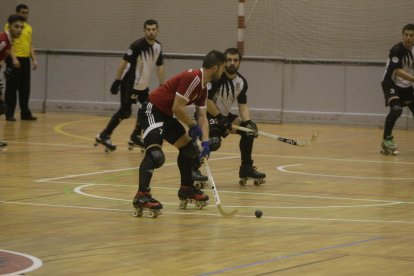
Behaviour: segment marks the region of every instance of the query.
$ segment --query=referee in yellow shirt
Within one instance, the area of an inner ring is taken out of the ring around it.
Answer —
[[[31,62],[33,66],[34,71],[37,67],[37,62],[32,43],[32,27],[27,23],[29,12],[28,6],[24,4],[19,4],[16,8],[16,14],[21,16],[25,19],[23,31],[20,37],[14,40],[10,56],[7,61],[6,73],[6,81],[5,102],[7,106],[6,117],[6,121],[15,121],[14,115],[17,102],[17,91],[18,91],[20,111],[21,111],[21,120],[28,120],[35,121],[37,118],[33,116],[29,108],[31,73]],[[7,29],[8,25],[4,28]]]

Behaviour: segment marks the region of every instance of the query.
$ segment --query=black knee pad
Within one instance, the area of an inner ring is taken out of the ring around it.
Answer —
[[[156,147],[152,148],[149,148],[146,153],[151,159],[153,163],[154,167],[154,169],[159,168],[164,164],[165,160],[165,156],[163,152],[160,148]]]
[[[214,136],[209,138],[210,146],[210,150],[212,151],[216,151],[221,147],[221,143],[222,141],[221,137],[217,136]]]
[[[399,100],[391,100],[390,105],[390,116],[394,119],[396,119],[400,117],[403,111],[403,108],[400,103]]]
[[[193,159],[199,156],[200,152],[200,151],[196,143],[190,142],[188,144],[178,150],[180,151],[187,157],[191,159]]]

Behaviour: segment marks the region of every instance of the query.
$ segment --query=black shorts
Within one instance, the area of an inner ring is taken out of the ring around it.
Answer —
[[[138,100],[141,104],[148,100],[149,94],[149,88],[147,88],[143,90],[135,90],[136,92],[129,86],[125,84],[122,84],[121,89],[121,103],[130,104],[136,104]]]
[[[401,107],[402,106],[406,106],[409,102],[414,102],[414,90],[412,86],[406,88],[402,88],[395,85],[388,85],[382,84],[382,87],[385,99],[385,106],[389,106],[389,99],[394,97],[398,97],[400,102]]]
[[[184,126],[175,118],[164,114],[149,101],[143,103],[141,107],[138,111],[139,116],[138,116],[140,125],[141,125],[143,132],[143,136],[144,142],[146,147],[150,145],[157,144],[162,145],[164,140],[173,145],[176,141],[186,133]]]
[[[223,129],[218,122],[218,120],[214,117],[208,113],[207,112],[207,116],[209,124],[209,137],[215,137],[220,136],[224,138],[229,135],[230,134],[226,132],[226,129]],[[232,122],[239,116],[231,113],[230,112],[227,116],[229,122]]]

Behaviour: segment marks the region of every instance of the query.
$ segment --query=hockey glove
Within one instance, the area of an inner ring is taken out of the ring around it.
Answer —
[[[210,145],[209,141],[204,141],[202,143],[201,142],[202,150],[200,154],[200,159],[206,158],[207,158],[207,160],[210,155]]]
[[[110,90],[111,94],[116,95],[118,94],[121,88],[122,82],[121,80],[115,80],[111,86]]]
[[[202,131],[198,125],[196,123],[194,126],[190,127],[188,131],[188,134],[194,143],[197,139],[201,139],[202,135]]]
[[[257,130],[258,132],[257,126],[253,121],[249,120],[242,122],[242,124],[241,125],[254,131],[252,132],[246,132],[246,135],[249,136],[258,137],[258,135]]]

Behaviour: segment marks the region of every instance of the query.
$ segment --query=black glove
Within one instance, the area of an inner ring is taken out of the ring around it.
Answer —
[[[228,130],[227,129],[231,130],[232,129],[231,122],[230,123],[227,116],[224,116],[220,113],[215,117],[219,125],[223,130],[224,131]]]
[[[116,95],[118,94],[121,88],[122,82],[121,80],[115,80],[111,86],[110,90],[111,94]]]
[[[246,135],[249,136],[258,137],[258,131],[257,126],[253,121],[249,120],[242,122],[240,125],[244,127],[248,128],[254,131],[255,132],[246,132]]]
[[[4,75],[6,79],[11,79],[15,77],[16,75],[16,70],[14,66],[8,66],[10,65],[6,66],[5,70],[4,71]]]

